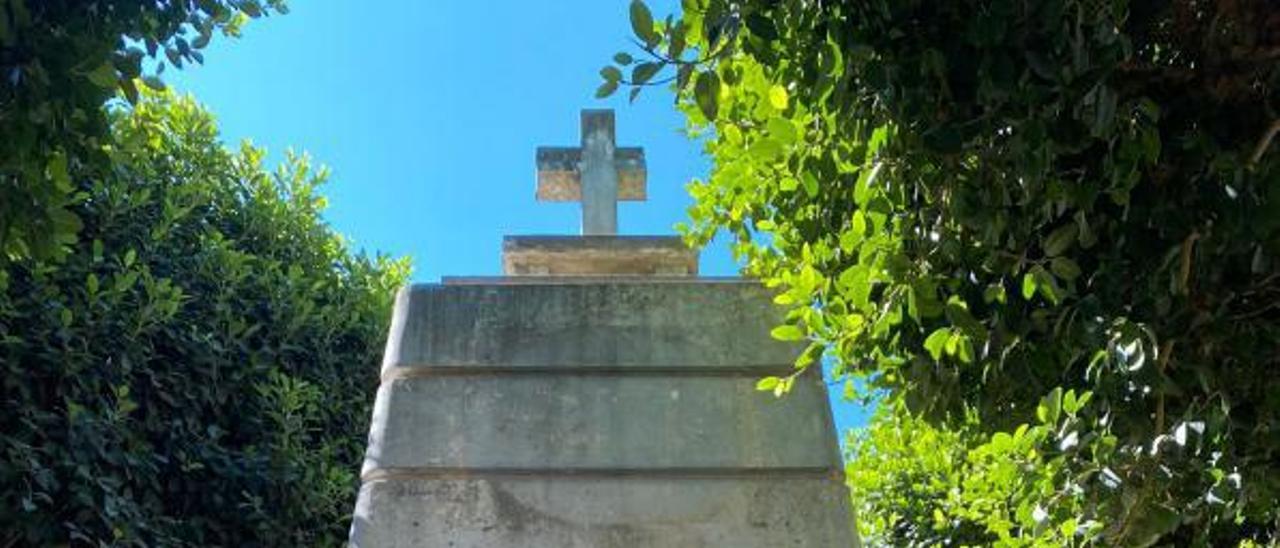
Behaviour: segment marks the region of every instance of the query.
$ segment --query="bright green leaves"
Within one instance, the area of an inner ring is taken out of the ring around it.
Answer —
[[[1270,126],[1253,99],[1222,100],[1224,90],[1265,90],[1280,73],[1280,65],[1247,61],[1235,88],[1212,88],[1203,62],[1228,50],[1168,33],[1133,33],[1130,29],[1168,26],[1172,12],[1160,7],[1142,14],[1080,9],[1072,3],[1027,17],[1009,2],[970,3],[939,10],[849,11],[845,5],[757,1],[687,0],[682,21],[655,26],[665,39],[653,48],[659,56],[672,50],[672,28],[684,22],[687,42],[677,73],[678,106],[688,115],[690,134],[705,136],[713,173],[691,185],[689,240],[702,243],[725,231],[747,273],[769,283],[807,339],[826,345],[839,370],[867,373],[873,389],[910,409],[912,417],[894,416],[891,426],[907,428],[916,417],[932,426],[965,427],[965,436],[944,437],[916,428],[910,432],[959,444],[936,477],[946,487],[936,504],[886,494],[870,519],[911,525],[885,528],[884,545],[1082,545],[1151,538],[1117,531],[1152,503],[1150,485],[1161,485],[1159,506],[1213,509],[1188,513],[1178,537],[1156,543],[1235,538],[1229,516],[1243,516],[1257,531],[1270,531],[1280,512],[1236,496],[1213,475],[1227,464],[1206,462],[1210,451],[1261,478],[1275,475],[1264,465],[1275,444],[1238,444],[1250,434],[1233,419],[1241,404],[1280,422],[1266,402],[1266,384],[1234,391],[1236,378],[1267,379],[1280,353],[1280,332],[1257,298],[1276,293],[1277,194],[1266,190],[1280,163],[1275,143],[1258,144]],[[1153,456],[1152,442],[1190,417],[1214,435]],[[902,451],[894,466],[908,468],[931,456],[884,429],[881,447]],[[1133,73],[1133,65],[1187,77],[1179,85]],[[886,465],[857,479],[867,485],[900,477]],[[1082,402],[1106,411],[1105,422]]]
[[[959,329],[949,328],[940,328],[933,331],[924,341],[924,347],[932,359],[940,362],[944,356],[954,357],[964,364],[972,363],[975,358],[975,349],[971,338]]]
[[[775,84],[769,88],[768,95],[769,104],[774,108],[778,110],[786,110],[789,100],[788,93],[784,87]]]
[[[768,119],[766,123],[766,127],[768,131],[768,138],[776,142],[785,147],[790,146],[795,144],[798,138],[797,131],[793,123],[788,119],[779,116],[775,116]],[[811,172],[805,172],[811,179],[813,176]]]
[[[780,384],[781,378],[774,376],[771,376],[760,379],[755,386],[758,391],[773,391]]]
[[[770,335],[775,339],[782,341],[798,341],[804,339],[804,333],[802,329],[795,325],[782,325],[772,329]]]
[[[924,347],[935,361],[939,361],[944,354],[946,347],[952,336],[952,331],[947,328],[939,328],[931,333],[926,339],[924,343]]]
[[[1021,294],[1024,300],[1031,300],[1034,295],[1035,295],[1037,287],[1037,281],[1036,277],[1031,271],[1023,275],[1021,286]]]
[[[862,209],[855,211],[850,224],[850,232],[851,236],[861,238],[866,236],[868,232],[868,221]]]
[[[881,405],[866,428],[850,432],[847,439],[846,472],[862,541],[869,545],[926,545],[945,538],[959,545],[1006,546],[1086,546],[1101,532],[1102,525],[1089,519],[1088,507],[1071,495],[1072,486],[1061,457],[1053,455],[1054,433],[1049,427],[1025,424],[992,434],[982,433],[971,419],[952,426],[932,425],[897,403]]]
[[[650,10],[642,0],[632,0],[629,11],[630,13],[630,21],[634,35],[648,47],[653,47],[661,40],[661,36],[654,27],[654,22],[652,14]]]
[[[1037,293],[1052,304],[1058,304],[1064,294],[1053,274],[1042,266],[1037,264],[1033,266],[1023,275],[1021,283],[1021,294],[1024,300],[1030,301]]]
[[[1036,409],[1036,415],[1038,420],[1042,423],[1050,425],[1056,425],[1060,416],[1062,408],[1062,389],[1059,387],[1053,390],[1042,398]]]
[[[792,375],[785,377],[779,377],[773,376],[765,377],[759,380],[756,385],[756,390],[761,391],[772,392],[775,397],[781,397],[790,391],[793,388],[796,375]]]
[[[1092,392],[1084,392],[1078,396],[1074,390],[1068,390],[1063,396],[1061,407],[1069,416],[1074,418],[1087,404],[1092,397]]]

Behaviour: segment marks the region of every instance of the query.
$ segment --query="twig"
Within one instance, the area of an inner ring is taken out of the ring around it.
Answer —
[[[1180,269],[1178,281],[1178,289],[1180,294],[1189,294],[1189,278],[1191,270],[1192,254],[1196,240],[1200,237],[1199,231],[1194,231],[1186,237],[1182,245],[1180,261]]]
[[[1280,118],[1271,123],[1256,146],[1250,158],[1248,165],[1252,168],[1261,159],[1274,137],[1280,130]]]
[[[1173,340],[1167,340],[1159,349],[1159,355],[1157,358],[1158,370],[1162,378],[1157,380],[1163,385],[1163,377],[1173,349]],[[1156,418],[1156,433],[1163,433],[1165,420],[1165,394],[1163,390],[1163,386],[1159,386],[1157,390],[1158,397],[1157,401]]]

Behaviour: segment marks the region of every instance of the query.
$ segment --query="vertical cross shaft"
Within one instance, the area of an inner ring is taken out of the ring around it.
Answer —
[[[582,192],[582,235],[617,235],[618,172],[615,162],[615,127],[613,110],[584,110],[581,115],[581,163],[580,167]]]

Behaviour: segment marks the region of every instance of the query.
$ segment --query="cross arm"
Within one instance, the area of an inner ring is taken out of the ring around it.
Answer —
[[[577,147],[539,147],[536,154],[537,176],[536,198],[540,201],[580,201],[582,193],[579,167],[581,163],[581,149]],[[644,201],[647,196],[646,188],[647,172],[643,150],[639,147],[618,147],[615,151],[614,162],[618,172],[618,199],[628,201]]]

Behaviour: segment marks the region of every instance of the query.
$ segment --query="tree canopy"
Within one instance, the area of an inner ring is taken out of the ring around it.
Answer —
[[[77,192],[75,178],[102,176],[112,168],[101,151],[109,125],[100,107],[119,92],[130,101],[137,101],[139,82],[159,90],[164,67],[204,62],[202,51],[216,33],[235,36],[248,18],[286,10],[284,0],[214,0],[157,2],[145,0],[0,0],[0,146],[0,261],[34,255],[41,258],[57,257],[72,243],[83,224],[73,207],[86,196]]]
[[[83,222],[82,234],[61,260],[27,258],[10,261],[0,270],[0,363],[4,397],[0,402],[0,526],[0,545],[318,546],[342,544],[349,524],[393,292],[407,278],[408,262],[354,253],[319,217],[325,201],[316,190],[327,174],[294,154],[272,172],[263,165],[264,151],[245,145],[234,151],[222,147],[214,120],[191,99],[144,92],[135,106],[112,108],[103,152],[111,168],[103,178],[74,180],[72,192],[85,196],[68,209]]]
[[[668,83],[714,164],[710,177],[689,184],[695,201],[684,234],[695,244],[727,231],[748,271],[780,290],[776,301],[793,309],[775,337],[812,341],[796,368],[830,355],[839,374],[862,378],[888,409],[878,421],[937,432],[966,457],[1036,472],[1035,488],[1016,490],[1017,473],[990,474],[1011,509],[1005,521],[974,519],[981,511],[929,516],[935,541],[985,543],[1224,544],[1280,535],[1280,380],[1272,373],[1280,364],[1280,156],[1273,139],[1280,128],[1280,15],[1263,0],[1229,2],[1052,0],[810,2],[803,0],[684,0],[681,15],[659,20],[638,0],[629,9],[637,46],[603,69],[599,96]],[[903,531],[920,525],[897,497],[884,496],[872,507],[889,542],[911,542]],[[871,437],[861,449],[892,452],[892,436]],[[791,377],[764,379],[761,388],[785,393]],[[890,477],[883,459],[865,458],[868,471]],[[981,488],[955,484],[961,497],[982,498]]]

